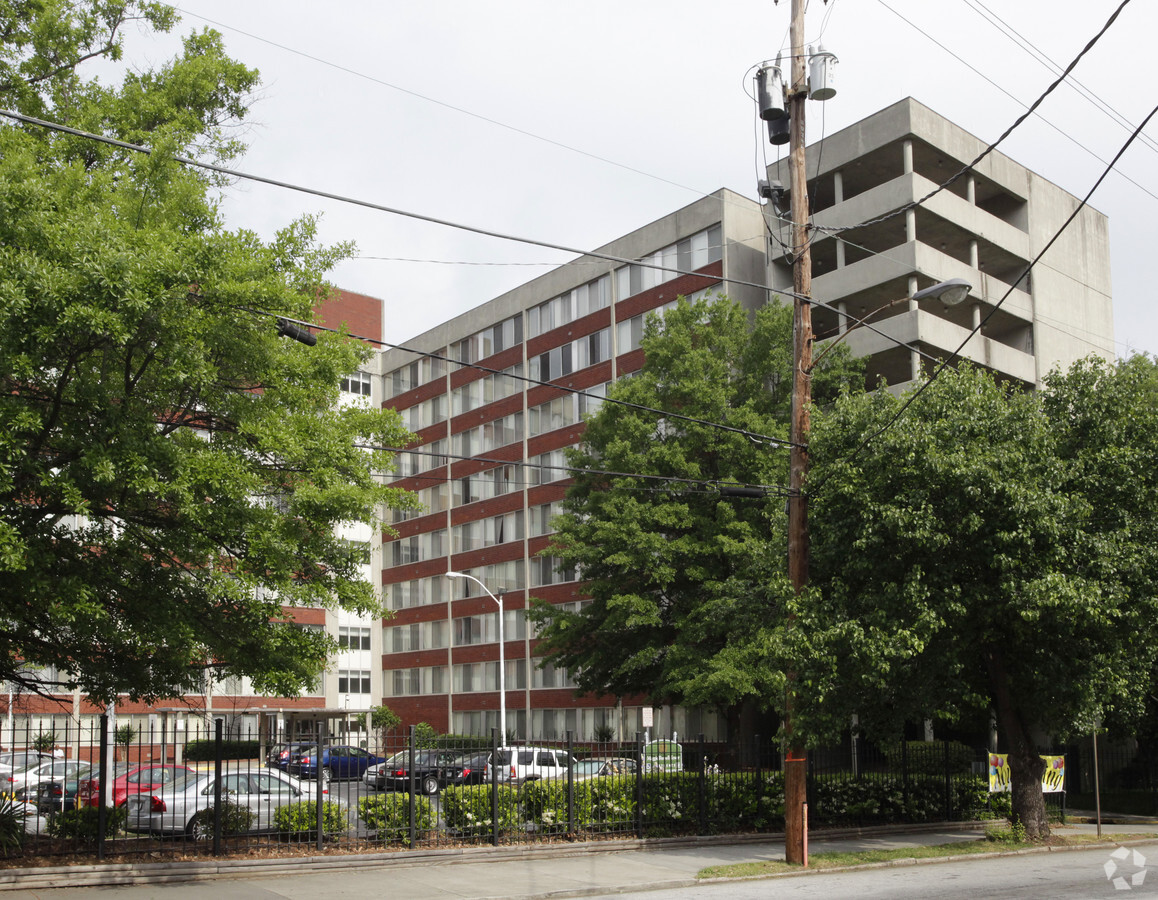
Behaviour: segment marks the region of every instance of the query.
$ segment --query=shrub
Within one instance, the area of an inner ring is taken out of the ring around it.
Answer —
[[[447,829],[461,836],[479,836],[490,835],[493,831],[491,803],[491,787],[487,785],[450,787],[441,793],[441,812]],[[512,833],[521,826],[517,789],[505,785],[498,787],[499,816],[498,829],[500,834]]]
[[[643,777],[643,806],[642,815],[645,832],[651,837],[693,833],[698,829],[699,773],[661,773]]]
[[[56,737],[55,731],[45,732],[41,731],[32,739],[32,746],[35,750],[46,753],[52,752],[55,747],[57,738]]]
[[[358,802],[358,814],[369,830],[386,843],[398,842],[410,847],[410,795],[392,793],[365,797]],[[436,827],[436,818],[429,799],[415,796],[414,801],[416,835],[420,836]]]
[[[260,754],[260,743],[255,740],[222,740],[222,759],[257,759]],[[185,759],[189,761],[212,761],[216,759],[215,740],[194,740],[187,743],[185,751]]]
[[[572,817],[569,806],[569,791],[567,778],[554,779],[530,781],[523,785],[521,796],[523,819],[537,831],[546,834],[567,834]],[[574,784],[574,807],[573,820],[577,828],[583,828],[592,820],[592,808],[590,782],[582,779]]]
[[[415,725],[415,747],[418,749],[435,749],[439,738],[438,733],[435,728],[428,723],[422,722]]]
[[[24,804],[17,801],[9,794],[2,794],[0,798],[0,851],[6,857],[20,852],[25,834],[24,830],[25,808]]]
[[[763,772],[759,777],[746,773],[731,773],[709,778],[707,782],[708,817],[710,830],[719,833],[777,829],[784,826],[784,793],[783,776],[778,772]]]
[[[623,831],[633,827],[636,815],[636,777],[607,777],[592,779],[585,783],[584,792],[589,795],[588,816],[587,821],[577,820],[578,827],[593,833]]]
[[[317,808],[315,800],[281,806],[275,812],[275,826],[278,832],[293,840],[310,840],[317,838]],[[322,826],[324,836],[330,836],[344,833],[347,829],[346,809],[339,803],[334,801],[324,801],[322,811]]]
[[[245,805],[224,801],[222,805],[221,818],[221,835],[226,836],[244,834],[254,825],[255,812]],[[213,838],[215,807],[211,805],[197,812],[190,821],[188,828],[190,836],[197,840]]]
[[[65,810],[50,818],[48,825],[48,832],[51,837],[76,841],[81,844],[89,845],[97,843],[100,808],[86,806],[69,810]],[[123,832],[127,818],[127,807],[123,805],[115,808],[106,807],[106,838]]]

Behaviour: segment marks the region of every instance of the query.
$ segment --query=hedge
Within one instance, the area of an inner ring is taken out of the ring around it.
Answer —
[[[257,759],[260,755],[260,743],[256,740],[222,740],[222,759]],[[214,761],[216,757],[216,740],[193,740],[188,742],[185,747],[184,758],[190,761]]]

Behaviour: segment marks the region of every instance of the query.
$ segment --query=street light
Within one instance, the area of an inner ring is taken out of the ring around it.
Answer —
[[[810,373],[831,350],[837,346],[850,332],[863,325],[877,313],[903,302],[916,302],[929,299],[939,299],[947,307],[957,306],[966,299],[973,285],[961,278],[954,278],[933,285],[925,289],[916,292],[910,297],[897,298],[873,310],[847,328],[813,360],[808,369]]]
[[[506,719],[505,670],[504,641],[504,611],[502,597],[504,592],[500,591],[497,597],[491,592],[481,580],[472,575],[451,571],[447,571],[447,578],[466,578],[478,584],[491,599],[495,601],[499,608],[498,619],[499,669],[500,715],[500,725],[503,743],[507,740]]]

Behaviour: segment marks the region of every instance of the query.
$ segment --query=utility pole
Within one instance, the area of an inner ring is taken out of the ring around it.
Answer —
[[[790,37],[791,49],[790,77],[787,95],[790,121],[789,164],[793,259],[794,301],[794,363],[792,399],[788,549],[789,578],[797,595],[807,589],[810,551],[805,483],[809,465],[807,444],[810,425],[811,384],[809,372],[812,364],[811,285],[811,261],[808,229],[809,210],[805,158],[805,109],[809,91],[804,46],[804,0],[792,0]],[[790,864],[807,865],[807,759],[802,742],[793,730],[793,710],[795,703],[795,672],[788,674],[785,724],[787,747],[785,762],[785,859]]]

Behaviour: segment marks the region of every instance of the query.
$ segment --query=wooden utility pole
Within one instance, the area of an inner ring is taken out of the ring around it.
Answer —
[[[810,425],[811,388],[809,372],[812,364],[811,285],[811,262],[808,228],[809,210],[805,158],[805,108],[808,95],[808,76],[803,44],[805,0],[791,0],[791,59],[788,95],[790,120],[789,164],[794,282],[794,366],[792,396],[789,520],[788,525],[788,562],[789,576],[797,595],[807,588],[810,554],[805,484],[808,468],[807,444]],[[794,673],[789,673],[785,726],[787,741],[785,773],[786,862],[807,866],[807,761],[802,742],[794,732],[792,723],[796,689]]]

